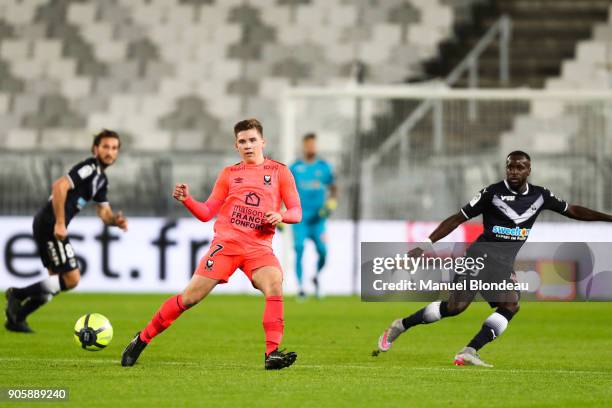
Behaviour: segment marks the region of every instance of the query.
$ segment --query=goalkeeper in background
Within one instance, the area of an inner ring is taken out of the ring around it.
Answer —
[[[316,135],[308,132],[303,138],[303,158],[298,160],[289,167],[295,179],[302,206],[303,215],[302,222],[293,225],[294,245],[296,256],[296,272],[299,288],[299,297],[304,298],[302,261],[305,239],[310,238],[315,245],[318,256],[316,274],[313,280],[316,296],[319,297],[319,275],[326,262],[327,248],[324,237],[326,220],[337,207],[337,202],[336,198],[337,192],[331,165],[317,156]]]

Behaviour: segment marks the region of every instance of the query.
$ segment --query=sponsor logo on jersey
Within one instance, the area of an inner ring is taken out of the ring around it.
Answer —
[[[271,176],[269,175],[264,175],[263,179],[264,181],[264,185],[271,185]]]
[[[238,178],[234,178],[234,182],[238,184],[243,182],[243,178],[241,177],[236,177]]]
[[[515,198],[517,198],[513,195],[509,195],[511,196],[500,196],[503,202],[504,201],[515,201]]]
[[[492,233],[496,234],[514,237],[525,238],[529,237],[530,229],[517,227],[511,228],[495,225],[492,229]]]
[[[234,205],[232,214],[230,219],[230,223],[235,225],[249,228],[257,230],[263,230],[266,221],[265,217],[265,213],[261,210],[240,205]]]
[[[249,192],[245,197],[245,204],[249,205],[250,206],[259,206],[260,202],[260,198],[259,197],[256,193],[252,192]]]

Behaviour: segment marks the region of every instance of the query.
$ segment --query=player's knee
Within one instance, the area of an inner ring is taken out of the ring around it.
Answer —
[[[520,306],[518,302],[514,303],[506,303],[500,306],[502,308],[506,309],[512,313],[512,315],[516,315],[519,311],[520,310]]]
[[[263,285],[264,286],[262,290],[265,296],[281,296],[282,294],[282,280],[280,279],[275,279]]]
[[[198,291],[185,290],[181,295],[181,299],[183,304],[186,308],[190,308],[194,306],[200,302],[204,297],[201,293],[196,292]]]
[[[318,239],[316,240],[315,241],[315,246],[317,251],[319,255],[326,255],[327,251],[327,247],[325,243],[322,240]]]
[[[450,303],[446,303],[446,310],[445,317],[450,316],[455,316],[465,311],[468,307],[470,303],[468,302],[448,302]]]
[[[327,251],[325,247],[321,248],[317,248],[318,255],[320,259],[324,261],[325,260],[327,255]]]
[[[80,281],[80,273],[69,273],[71,274],[66,274],[60,277],[61,286],[63,290],[69,290],[73,289],[77,286]]]
[[[260,290],[262,291],[265,296],[282,296],[282,277],[278,276],[267,276],[266,279],[262,280],[259,285]]]

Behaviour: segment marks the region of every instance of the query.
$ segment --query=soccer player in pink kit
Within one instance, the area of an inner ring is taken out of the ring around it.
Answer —
[[[193,199],[186,184],[176,184],[173,196],[179,201],[198,219],[205,222],[218,215],[214,227],[215,235],[209,251],[201,260],[190,282],[182,293],[169,298],[159,309],[144,329],[136,335],[123,352],[121,362],[123,366],[131,366],[135,364],[141,352],[152,339],[166,329],[185,311],[204,299],[216,285],[226,283],[237,268],[241,268],[255,287],[265,295],[263,322],[266,342],[265,369],[280,369],[291,366],[297,358],[297,353],[279,351],[278,347],[282,339],[284,328],[282,286],[283,276],[280,264],[272,251],[272,240],[277,223],[298,223],[301,219],[301,206],[294,179],[288,168],[282,164],[264,157],[263,150],[265,143],[262,126],[256,118],[239,121],[234,127],[235,145],[242,159],[240,163],[223,168],[207,201],[199,202]],[[285,204],[286,210],[281,212],[281,201]]]

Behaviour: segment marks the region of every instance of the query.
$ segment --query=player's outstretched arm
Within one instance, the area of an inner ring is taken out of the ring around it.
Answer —
[[[429,238],[432,242],[436,242],[442,239],[448,235],[453,231],[461,224],[466,221],[465,216],[460,212],[449,217],[440,223],[436,229],[430,234]]]
[[[564,215],[572,219],[583,221],[603,221],[612,222],[612,215],[607,214],[603,213],[584,207],[576,205],[569,205],[567,210],[565,211]]]
[[[173,197],[180,202],[197,218],[201,221],[206,222],[212,219],[218,212],[222,205],[223,201],[213,198],[213,193],[206,202],[200,202],[194,199],[189,193],[189,188],[187,184],[183,183],[177,183],[173,193]]]
[[[128,227],[128,221],[121,211],[119,211],[116,213],[113,212],[111,206],[107,204],[100,204],[102,205],[97,205],[96,209],[98,217],[102,220],[105,225],[114,226],[118,227],[124,231],[127,231]]]
[[[433,248],[432,243],[436,242],[442,239],[448,235],[454,230],[461,224],[466,221],[465,216],[460,212],[449,217],[440,223],[436,229],[430,234],[428,238],[430,242],[423,247],[417,247],[409,251],[409,255],[415,257],[419,256],[425,252],[431,253],[435,252]]]
[[[65,175],[55,180],[52,186],[52,205],[55,217],[54,235],[57,239],[62,240],[66,239],[67,235],[68,235],[65,223],[65,203],[68,192],[72,187],[71,182]]]

